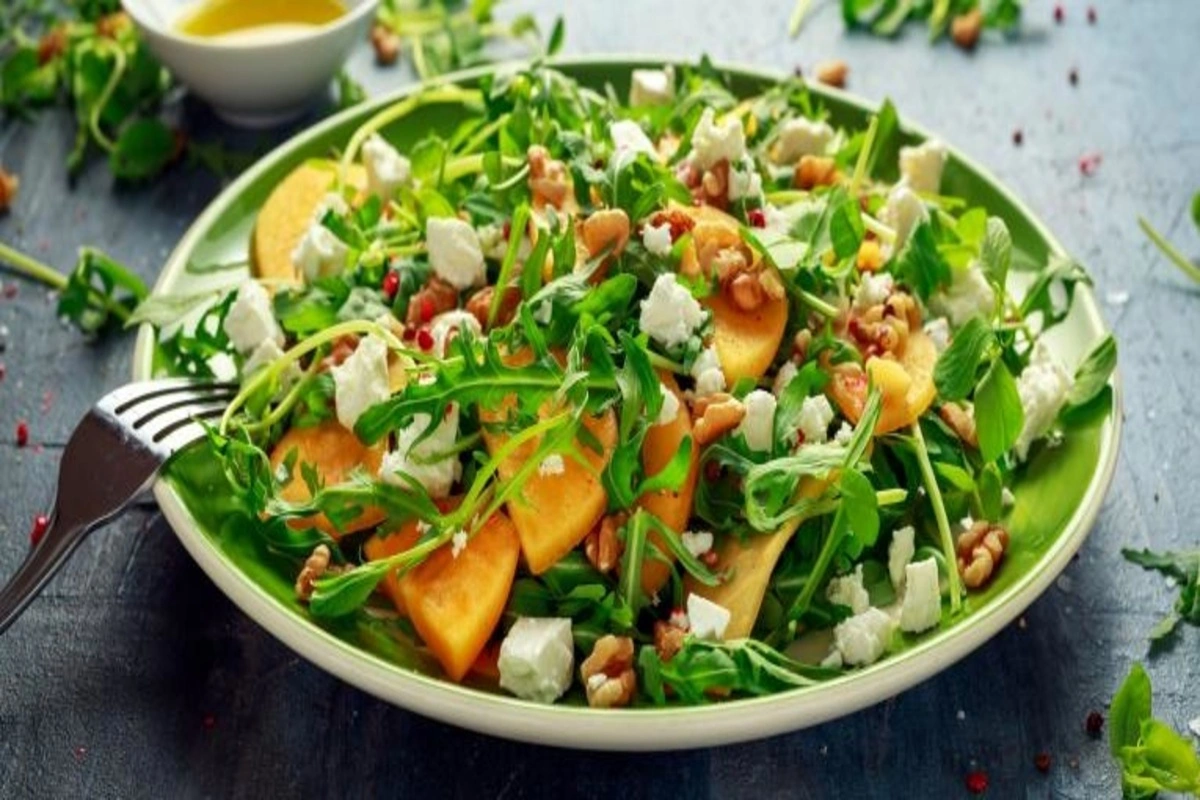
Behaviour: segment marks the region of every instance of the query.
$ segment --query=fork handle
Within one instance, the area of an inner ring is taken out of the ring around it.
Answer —
[[[30,552],[18,570],[0,592],[0,634],[4,633],[11,624],[40,592],[85,537],[99,523],[70,522],[62,520],[56,510],[51,516],[47,529],[42,539]]]

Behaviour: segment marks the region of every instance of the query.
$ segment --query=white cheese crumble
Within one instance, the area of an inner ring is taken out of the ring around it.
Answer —
[[[574,650],[570,618],[539,618],[521,617],[513,624],[501,645],[498,661],[500,686],[522,699],[549,704],[559,698],[570,686],[573,678]]]
[[[274,339],[266,339],[253,351],[243,364],[242,375],[248,377],[283,357],[284,352]],[[303,374],[298,364],[293,361],[286,366],[279,377],[280,385],[280,391],[287,391],[299,381]]]
[[[686,631],[690,629],[690,621],[686,613],[681,609],[677,609],[673,609],[668,619],[668,624],[681,630]]]
[[[387,399],[390,393],[387,359],[388,349],[383,340],[373,336],[367,336],[360,340],[351,355],[340,365],[332,367],[330,371],[335,385],[335,402],[338,421],[346,428],[352,430],[359,417],[370,407]]]
[[[929,219],[928,211],[924,203],[912,189],[902,183],[896,185],[889,191],[885,204],[879,214],[880,221],[895,231],[895,240],[893,244],[893,251],[899,251],[907,241],[911,233],[919,223]]]
[[[433,498],[442,498],[448,496],[453,485],[461,475],[461,464],[457,456],[450,454],[436,460],[431,460],[452,449],[458,436],[459,412],[457,405],[451,405],[440,423],[429,436],[417,443],[431,423],[430,415],[422,413],[415,414],[411,422],[397,434],[396,449],[384,455],[380,469],[380,478],[400,487],[410,486],[405,475],[421,484]]]
[[[681,534],[681,540],[684,547],[694,556],[698,558],[711,550],[714,544],[714,536],[711,532],[703,531],[686,531]]]
[[[796,376],[799,370],[795,362],[789,360],[782,365],[777,373],[772,386],[772,390],[777,397],[781,397],[790,383]]]
[[[774,421],[777,404],[776,396],[764,390],[754,389],[742,399],[746,412],[735,433],[744,436],[748,448],[753,451],[771,451],[774,440]]]
[[[913,526],[909,525],[894,530],[888,550],[888,567],[889,577],[894,588],[898,591],[904,586],[906,577],[905,569],[915,553],[915,530]]]
[[[877,608],[872,607],[839,623],[834,629],[834,645],[841,654],[845,664],[853,666],[862,666],[871,664],[878,660],[888,648],[896,623],[888,614]]]
[[[474,337],[478,338],[482,336],[482,328],[477,318],[469,312],[456,309],[439,314],[431,321],[430,330],[433,341],[432,353],[439,358],[445,358],[447,347],[451,342],[454,335],[469,330]]]
[[[727,196],[730,201],[737,201],[743,199],[755,200],[761,198],[763,193],[762,179],[752,159],[746,156],[738,162],[730,164],[729,178],[727,189]]]
[[[706,170],[723,160],[732,164],[739,161],[746,154],[744,129],[740,117],[731,114],[723,118],[720,124],[715,123],[715,115],[712,108],[706,108],[693,130],[692,139],[692,164],[702,170]]]
[[[614,157],[618,162],[633,158],[640,153],[644,153],[650,156],[652,160],[659,160],[659,155],[652,142],[638,123],[632,120],[619,120],[611,123],[609,127],[609,133],[614,145]]]
[[[994,312],[996,296],[978,262],[972,261],[966,268],[953,270],[952,280],[949,286],[933,294],[929,300],[929,306],[934,314],[946,317],[953,328],[958,328],[974,317],[988,317]]]
[[[803,401],[797,420],[798,427],[804,438],[804,443],[825,443],[828,438],[828,428],[834,418],[834,412],[827,397],[821,393]]]
[[[362,144],[362,157],[367,176],[368,191],[386,201],[392,198],[397,189],[409,181],[411,174],[411,162],[378,134],[373,134]]]
[[[265,288],[255,280],[247,280],[240,285],[235,298],[225,319],[223,328],[230,341],[239,352],[248,353],[253,351],[266,341],[270,340],[281,346],[285,338],[274,317],[270,297]]]
[[[337,217],[344,217],[348,215],[350,211],[349,206],[341,194],[334,192],[328,192],[318,203],[314,211],[312,222],[318,222],[324,218],[326,214],[332,211]]]
[[[659,385],[662,398],[662,403],[655,425],[665,425],[674,422],[678,415],[680,404],[679,400],[675,392],[670,389],[665,385],[660,383]]]
[[[884,303],[891,294],[894,288],[894,277],[888,273],[864,273],[856,291],[853,303],[855,310],[865,310],[873,306]]]
[[[695,395],[703,397],[723,391],[726,387],[726,379],[720,364],[715,347],[710,346],[702,350],[693,364],[691,374],[695,381]]]
[[[546,477],[556,476],[564,474],[565,470],[565,461],[561,454],[554,453],[546,456],[541,462],[538,467],[538,472],[539,476]]]
[[[666,272],[657,278],[648,296],[641,304],[639,328],[667,349],[683,345],[706,320],[706,312],[687,288],[678,283],[674,274]]]
[[[905,568],[905,590],[901,608],[899,625],[903,631],[911,633],[920,633],[936,626],[941,619],[941,598],[937,562],[931,557],[922,561],[908,564]]]
[[[1002,506],[1007,508],[1012,506],[1015,504],[1016,500],[1014,493],[1007,487],[1002,487],[1001,498]]]
[[[314,221],[308,228],[293,250],[291,256],[292,263],[309,282],[314,281],[320,278],[340,273],[345,267],[348,248],[335,234],[318,221]]]
[[[687,615],[690,621],[690,630],[697,638],[717,641],[721,640],[731,619],[731,613],[728,609],[694,593],[687,596]]]
[[[629,100],[630,106],[661,105],[670,102],[674,95],[674,69],[668,65],[665,69],[639,69],[632,72]]]
[[[783,165],[795,164],[804,155],[822,155],[834,136],[834,130],[824,121],[815,121],[801,117],[786,120],[780,128],[777,140],[771,151],[771,157],[774,162]]]
[[[457,218],[428,218],[426,229],[426,243],[428,248],[430,263],[437,276],[460,290],[483,284],[485,279],[485,262],[478,236],[469,223]]]
[[[495,260],[502,260],[507,252],[508,243],[504,236],[503,226],[491,223],[487,223],[479,227],[476,232],[480,247],[485,257]]]
[[[1024,426],[1014,446],[1018,458],[1023,461],[1027,457],[1029,449],[1033,442],[1047,434],[1065,403],[1072,387],[1073,380],[1044,345],[1039,341],[1034,348],[1030,363],[1017,379],[1017,388],[1024,414]]]
[[[946,350],[950,343],[951,335],[948,320],[944,317],[936,317],[925,324],[923,328],[924,333],[927,335],[934,345],[939,355]]]
[[[451,541],[451,554],[453,559],[457,559],[467,545],[469,540],[467,533],[463,530],[458,530],[453,535]]]
[[[671,229],[669,224],[664,222],[660,225],[647,224],[643,227],[642,236],[642,242],[647,251],[654,255],[663,256],[670,254],[673,244],[671,237]]]
[[[830,580],[826,592],[827,599],[832,603],[849,607],[854,615],[860,614],[870,608],[870,601],[868,593],[863,584],[863,568],[861,564],[856,566],[854,572],[840,577],[835,577]]]
[[[929,193],[938,193],[947,153],[946,146],[939,141],[931,139],[915,147],[901,147],[899,155],[899,167],[902,177],[915,191]]]
[[[849,446],[854,434],[854,430],[850,424],[846,421],[842,421],[838,429],[835,433],[834,440],[837,445],[845,447]]]

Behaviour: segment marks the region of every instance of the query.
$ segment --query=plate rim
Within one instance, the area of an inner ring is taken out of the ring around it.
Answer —
[[[286,609],[254,582],[203,532],[168,481],[157,479],[152,491],[168,523],[193,560],[241,611],[303,658],[327,672],[387,702],[428,717],[483,733],[530,743],[586,749],[625,751],[666,751],[741,742],[805,728],[849,714],[889,698],[937,674],[983,645],[1024,612],[1056,579],[1091,532],[1115,474],[1122,431],[1122,385],[1119,370],[1112,375],[1113,409],[1100,434],[1097,470],[1061,534],[1035,566],[963,625],[868,667],[818,685],[777,694],[703,706],[596,711],[585,707],[543,705],[469,688],[401,667],[339,638]],[[151,294],[167,290],[177,279],[194,248],[211,225],[245,189],[290,152],[356,116],[366,114],[433,85],[458,82],[527,65],[528,61],[512,61],[452,73],[433,83],[406,85],[324,119],[286,139],[222,190],[189,227],[164,264]],[[1066,257],[1065,248],[1028,206],[986,168],[950,144],[947,150],[1009,202],[1044,240],[1050,253]],[[686,59],[638,54],[558,57],[546,62],[554,68],[614,67],[631,68],[694,64]],[[153,333],[148,325],[140,326],[132,359],[134,381],[149,378],[152,370]],[[783,81],[785,72],[720,60],[712,63],[719,71],[767,81]],[[1092,330],[1109,333],[1090,285],[1079,286],[1075,296]],[[808,89],[870,112],[880,105],[852,93],[813,83]],[[901,129],[929,139],[932,135],[925,127],[902,120]]]

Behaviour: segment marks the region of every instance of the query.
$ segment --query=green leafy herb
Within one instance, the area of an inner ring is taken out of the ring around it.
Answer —
[[[1155,641],[1163,640],[1174,632],[1181,620],[1200,627],[1200,550],[1181,552],[1155,553],[1147,549],[1140,550],[1123,549],[1122,553],[1127,560],[1148,570],[1154,570],[1175,580],[1180,592],[1173,611],[1155,626],[1151,633],[1151,639]]]
[[[1112,701],[1110,713],[1109,742],[1111,752],[1121,769],[1123,795],[1127,798],[1150,798],[1163,791],[1200,796],[1200,755],[1190,741],[1163,722],[1152,717],[1152,692],[1150,679],[1140,664],[1136,662]]]
[[[940,395],[943,399],[952,401],[966,398],[975,386],[978,368],[995,339],[991,326],[979,317],[973,317],[956,332],[949,346],[939,357],[935,367],[934,380]]]
[[[350,108],[363,102],[368,98],[368,94],[362,85],[351,76],[346,70],[342,69],[335,75],[335,104],[337,109],[342,110]]]
[[[990,367],[980,382],[975,393],[975,416],[980,452],[986,463],[996,461],[1011,449],[1019,437],[1024,424],[1024,413],[1015,381],[1002,360],[996,360]]]
[[[1142,230],[1151,241],[1168,260],[1194,281],[1200,282],[1200,267],[1188,258],[1169,241],[1143,217],[1138,217],[1138,223]],[[1200,221],[1196,217],[1196,211],[1200,204],[1200,192],[1193,199],[1192,207],[1193,217],[1198,229],[1200,229]]]
[[[1117,348],[1115,340],[1110,333],[1092,349],[1076,371],[1073,385],[1067,401],[1069,406],[1074,407],[1085,405],[1103,390],[1116,366],[1117,360]]]
[[[923,299],[927,299],[938,289],[950,283],[952,275],[950,266],[939,252],[932,225],[928,221],[918,225],[898,257],[893,269],[898,279],[912,287]]]
[[[666,661],[662,660],[652,646],[644,646],[639,653],[638,664],[645,691],[657,705],[665,705],[667,685],[686,703],[697,704],[711,702],[711,692],[721,691],[754,696],[770,694],[793,688],[808,686],[838,674],[834,671],[799,663],[761,642],[751,639],[715,642],[688,637],[680,651]]]

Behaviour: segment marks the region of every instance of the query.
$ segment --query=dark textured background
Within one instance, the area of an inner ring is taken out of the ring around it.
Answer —
[[[850,88],[870,98],[894,97],[903,116],[919,120],[994,169],[1089,267],[1120,343],[1127,423],[1117,477],[1095,530],[1063,577],[1010,629],[950,670],[891,701],[811,730],[747,745],[677,754],[627,756],[570,752],[515,744],[453,729],[385,705],[306,664],[239,613],[189,560],[157,512],[139,509],[88,541],[43,596],[0,641],[0,797],[366,796],[397,795],[777,796],[832,797],[964,796],[964,775],[976,768],[988,771],[992,797],[1111,797],[1120,794],[1105,744],[1084,734],[1084,717],[1104,705],[1134,660],[1147,658],[1145,634],[1175,596],[1162,579],[1122,562],[1120,546],[1196,547],[1199,504],[1195,408],[1199,291],[1158,256],[1135,227],[1135,215],[1145,214],[1190,254],[1200,250],[1185,209],[1200,184],[1200,73],[1194,61],[1200,39],[1200,4],[1190,0],[1096,1],[1097,23],[1086,23],[1086,3],[1068,0],[1063,25],[1052,23],[1051,3],[1029,0],[1025,35],[1015,42],[988,42],[973,55],[927,43],[919,28],[894,43],[843,34],[835,2],[819,0],[800,39],[788,42],[784,29],[791,2],[576,2],[537,5],[546,21],[563,5],[569,53],[641,52],[718,58],[787,70],[835,55],[850,61]],[[17,296],[0,300],[0,322],[11,330],[0,389],[0,575],[13,571],[25,553],[30,520],[50,503],[60,447],[89,402],[128,377],[132,336],[90,345],[57,322],[45,290],[20,281]],[[207,174],[181,167],[149,188],[117,189],[99,163],[70,188],[61,165],[72,138],[66,113],[43,113],[31,124],[0,125],[0,162],[21,175],[22,193],[13,214],[0,220],[0,238],[67,268],[80,244],[98,244],[151,279],[180,235],[221,186]],[[1173,649],[1149,660],[1158,714],[1179,728],[1200,714],[1200,634],[1188,628]],[[352,66],[371,90],[410,81],[408,70],[376,71],[364,46]],[[202,107],[183,109],[201,135],[226,132]],[[18,419],[29,418],[34,446],[17,450],[11,434]],[[1103,156],[1095,175],[1081,176],[1077,160],[1092,153]],[[1049,776],[1032,765],[1041,750],[1054,759]]]

